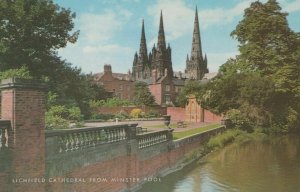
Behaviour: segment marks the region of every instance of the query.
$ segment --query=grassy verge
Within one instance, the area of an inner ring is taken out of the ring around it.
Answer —
[[[220,126],[220,124],[213,124],[199,128],[192,129],[190,130],[179,132],[174,132],[173,134],[173,138],[174,140],[183,138],[189,136],[200,133],[213,129],[214,129]]]
[[[237,129],[230,129],[223,133],[211,138],[206,145],[207,150],[210,151],[218,149],[223,147],[227,144],[234,142],[239,143],[237,144],[242,143],[253,140],[265,137],[267,135],[263,133],[262,134],[261,130],[256,130],[252,133],[248,133],[248,132]]]

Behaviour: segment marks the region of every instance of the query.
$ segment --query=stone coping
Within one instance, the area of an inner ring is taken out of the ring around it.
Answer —
[[[92,127],[78,128],[66,129],[50,130],[46,130],[45,133],[46,137],[49,137],[58,136],[71,133],[77,133],[89,131],[92,131],[100,129],[106,129],[123,128],[124,126],[127,127],[135,127],[138,125],[136,124],[125,124],[121,125],[115,125],[99,127]]]
[[[10,79],[5,79],[1,81],[0,88],[1,89],[21,88],[27,89],[31,89],[46,90],[44,91],[48,90],[48,88],[47,84],[41,81],[33,79],[29,79],[13,78],[8,78]]]

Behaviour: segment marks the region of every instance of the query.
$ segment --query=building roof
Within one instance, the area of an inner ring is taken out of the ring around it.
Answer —
[[[131,80],[131,78],[129,74],[117,73],[112,73],[113,78],[115,78],[121,80],[127,80],[127,81]],[[93,75],[95,79],[95,80],[99,80],[104,74],[104,72],[99,72],[101,73],[97,73]]]

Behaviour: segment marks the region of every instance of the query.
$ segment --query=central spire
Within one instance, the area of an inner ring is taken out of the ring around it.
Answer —
[[[195,17],[194,24],[193,39],[192,46],[192,50],[191,54],[192,58],[200,58],[202,61],[203,59],[201,44],[200,31],[199,27],[198,14],[197,8],[196,6]]]
[[[145,34],[144,23],[144,18],[142,21],[142,29],[141,36],[140,47],[139,54],[143,57],[147,57],[147,47]]]
[[[161,10],[160,19],[159,29],[158,36],[158,41],[157,46],[159,49],[164,48],[162,49],[166,49],[165,36],[164,32],[163,19],[163,15]]]

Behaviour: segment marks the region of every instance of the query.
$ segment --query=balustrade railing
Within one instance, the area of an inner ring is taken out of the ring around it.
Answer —
[[[0,120],[0,149],[5,148],[3,147],[8,147],[8,132],[11,126],[10,121],[6,120]]]
[[[56,152],[60,153],[74,151],[94,147],[101,144],[112,143],[119,142],[127,139],[131,137],[131,132],[134,132],[130,129],[136,127],[135,123],[134,125],[120,125],[104,127],[83,128],[77,129],[49,131],[46,132],[46,136],[47,140],[53,139],[54,144],[56,144]]]
[[[151,132],[143,134],[141,134],[137,135],[138,145],[139,149],[148,147],[161,143],[165,142],[171,139],[171,137],[172,131],[168,130],[162,130],[164,131]]]

